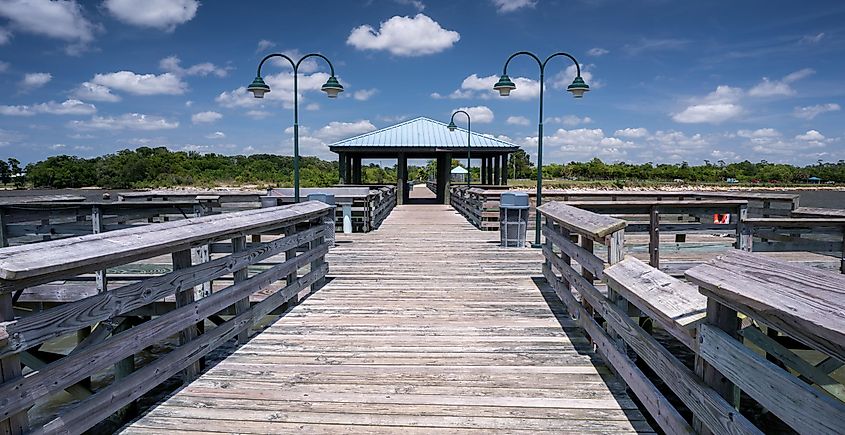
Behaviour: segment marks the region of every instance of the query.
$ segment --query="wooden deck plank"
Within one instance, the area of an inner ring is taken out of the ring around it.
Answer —
[[[555,295],[538,287],[543,256],[536,250],[499,248],[497,234],[478,231],[449,207],[440,205],[409,205],[397,207],[376,232],[338,236],[338,245],[328,256],[331,281],[216,366],[123,429],[124,433],[203,432],[273,433],[284,432],[341,433],[652,433],[652,429],[623,388],[602,364]]]

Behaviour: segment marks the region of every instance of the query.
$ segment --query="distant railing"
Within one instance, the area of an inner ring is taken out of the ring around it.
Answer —
[[[41,243],[0,249],[0,396],[0,434],[28,432],[27,410],[40,400],[66,390],[79,402],[65,407],[42,428],[32,428],[35,433],[81,433],[131,403],[157,385],[180,372],[186,382],[196,377],[202,357],[234,337],[244,344],[253,325],[289,301],[296,302],[321,285],[329,268],[323,259],[329,248],[324,238],[330,229],[323,222],[333,208],[317,201],[299,204],[189,219]],[[27,312],[17,310],[13,301],[28,289],[163,255],[172,257],[172,271],[114,288],[103,288],[98,292],[68,303]],[[178,334],[178,346],[136,370],[135,355],[152,345],[161,344]],[[192,262],[192,248],[218,245],[228,240],[228,254],[198,263]],[[45,351],[41,346],[66,336],[79,336],[79,344],[67,355]],[[202,297],[194,288],[228,276],[232,284]],[[88,381],[93,375],[113,373],[114,382],[96,388]],[[149,305],[170,301],[170,311],[148,310]],[[263,242],[260,236],[281,235]],[[217,326],[205,330],[206,320]],[[281,287],[273,284],[283,279]]]
[[[757,252],[811,252],[840,257],[839,271],[845,275],[845,217],[813,217],[811,218],[750,218],[745,220],[746,230],[749,236],[746,250]],[[843,210],[830,209],[831,212],[843,212]]]
[[[739,386],[762,405],[801,433],[843,433],[845,422],[842,403],[836,396],[842,387],[826,374],[841,366],[845,326],[841,317],[844,286],[839,276],[789,265],[737,262],[731,275],[696,268],[687,272],[690,277],[697,277],[699,284],[713,287],[705,297],[693,286],[676,279],[632,257],[624,259],[622,240],[627,227],[625,221],[559,203],[547,203],[539,209],[545,220],[542,230],[545,237],[543,275],[567,307],[569,313],[585,331],[617,375],[623,379],[665,433],[704,433],[761,434],[760,429],[736,409],[738,396],[726,378]],[[800,374],[807,384],[759,356],[739,342],[725,340],[726,329],[740,324],[735,310],[730,314],[718,306],[714,294],[723,294],[732,287],[750,289],[758,299],[738,298],[747,302],[740,311],[808,344],[821,343],[820,348],[833,358],[810,368],[787,349],[769,347],[769,358],[774,356],[791,368],[801,367]],[[686,365],[648,331],[655,323],[697,355],[694,367]],[[646,365],[693,415],[692,421],[685,418],[667,397],[638,366],[637,360]],[[719,264],[755,255],[732,249]],[[607,262],[595,255],[593,241],[607,246]],[[824,327],[804,328],[800,324],[813,322],[819,317]],[[791,283],[788,289],[770,290],[785,282]],[[816,297],[808,297],[808,289],[816,288]],[[602,293],[600,282],[607,283],[607,295]],[[757,288],[761,281],[768,282],[768,289]],[[767,295],[771,295],[772,303],[763,308]],[[811,313],[814,307],[822,312],[817,316]],[[797,312],[793,304],[801,298]],[[713,283],[707,276],[721,280]],[[710,325],[725,326],[721,330]]]
[[[353,232],[367,232],[377,229],[397,204],[396,185],[345,185],[325,188],[313,188],[303,189],[302,194],[304,198],[308,193],[328,193],[334,195],[337,207],[335,218],[337,228],[343,228],[344,220],[348,219],[351,223]],[[293,189],[272,189],[268,191],[268,195],[277,199],[277,204],[292,204],[294,200]]]
[[[121,202],[84,202],[72,203],[50,202],[32,202],[0,205],[0,247],[11,246],[108,231],[159,222],[163,222],[213,214],[219,210],[219,204],[212,200],[200,201],[192,200],[174,201]]]

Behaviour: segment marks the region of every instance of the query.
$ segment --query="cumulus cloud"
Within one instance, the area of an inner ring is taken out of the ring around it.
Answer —
[[[527,118],[523,116],[510,116],[506,119],[506,123],[511,125],[515,125],[526,126],[530,125],[530,120]]]
[[[473,107],[461,107],[457,109],[453,110],[453,112],[456,110],[463,110],[470,114],[473,123],[489,123],[493,121],[494,117],[494,113],[489,107],[485,106],[475,106]]]
[[[493,89],[493,85],[498,81],[499,76],[493,75],[479,78],[477,74],[472,74],[464,79],[461,84],[460,88],[445,96],[438,93],[430,94],[435,99],[447,98],[454,99],[473,99],[477,98],[486,99],[494,98],[499,96],[498,92]],[[533,100],[539,97],[539,82],[534,80],[522,77],[511,77],[517,88],[512,91],[509,97],[518,100]]]
[[[263,39],[258,42],[256,50],[256,53],[263,52],[267,50],[276,46],[276,44],[269,40]]]
[[[78,88],[73,91],[73,95],[80,99],[105,102],[116,102],[122,100],[119,96],[112,93],[108,87],[89,82],[83,82]]]
[[[536,4],[536,0],[491,0],[493,4],[496,8],[498,13],[506,13],[516,11],[523,8],[531,7],[533,8]]]
[[[0,115],[15,116],[32,116],[38,114],[67,115],[90,115],[97,112],[94,105],[74,99],[69,99],[60,103],[53,101],[32,105],[0,106]]]
[[[764,77],[760,83],[748,90],[748,95],[754,97],[790,96],[797,93],[789,84],[807,77],[815,73],[814,69],[805,68],[787,75],[780,80],[774,80]]]
[[[220,131],[216,131],[212,133],[205,136],[208,139],[216,139],[214,140],[220,139],[224,139],[226,136],[224,132]]]
[[[193,19],[200,4],[198,0],[147,0],[143,1],[131,0],[106,0],[104,6],[114,17],[121,21],[135,26],[153,28],[170,32],[174,30],[177,26]]]
[[[147,131],[179,128],[179,121],[171,121],[159,116],[149,115],[137,113],[128,113],[115,117],[105,117],[95,116],[89,120],[82,120],[72,121],[67,125],[71,128],[78,130],[136,130]]]
[[[811,142],[812,141],[822,141],[826,139],[825,136],[816,130],[810,130],[805,133],[794,136],[798,140]]]
[[[191,119],[193,124],[206,123],[212,123],[222,119],[223,115],[217,112],[211,111],[204,111],[192,115]]]
[[[811,120],[821,114],[841,110],[840,105],[835,103],[826,103],[828,104],[811,105],[813,106],[796,107],[792,114],[796,117]]]
[[[118,72],[102,74],[96,74],[90,83],[125,92],[137,95],[156,95],[163,94],[167,95],[182,94],[187,90],[187,84],[183,82],[180,78],[172,73],[164,73],[159,75],[153,74],[138,74],[131,71],[118,71]]]
[[[269,104],[280,104],[284,107],[291,108],[293,103],[293,76],[291,71],[277,73],[264,76],[264,80],[271,87],[271,92],[266,94],[263,99],[256,99],[242,86],[230,91],[224,91],[214,99],[220,106],[228,108],[251,108],[257,110]],[[303,101],[303,93],[311,91],[319,91],[321,87],[329,77],[328,73],[319,72],[311,74],[300,74],[298,80],[300,101]]]
[[[361,50],[386,50],[396,56],[419,56],[437,53],[452,47],[460,38],[459,32],[443,29],[438,22],[421,13],[413,17],[403,16],[395,16],[381,23],[378,31],[369,25],[362,25],[353,29],[347,40],[347,44]]]
[[[12,38],[12,34],[9,30],[4,28],[0,28],[0,45],[4,45],[8,43],[11,39]]]
[[[37,88],[43,86],[52,80],[52,74],[48,73],[27,73],[21,82],[21,86],[27,90]]]
[[[739,104],[739,100],[743,93],[741,89],[723,85],[719,85],[717,89],[709,94],[700,101],[688,106],[680,112],[673,115],[671,119],[681,123],[710,123],[717,124],[739,116],[743,111],[743,107]]]
[[[332,141],[342,139],[347,137],[354,136],[369,132],[374,130],[377,128],[368,120],[361,120],[353,122],[341,122],[333,121],[314,132],[313,136],[325,141]]]
[[[614,136],[629,138],[633,138],[637,139],[646,137],[650,134],[647,129],[641,127],[639,128],[627,128],[614,131]]]
[[[83,7],[75,0],[52,1],[34,0],[7,0],[0,2],[0,15],[8,19],[15,30],[49,37],[66,41],[72,43],[66,50],[72,54],[77,53],[93,40],[96,28],[84,15]]]
[[[0,73],[4,73],[7,71],[8,71],[10,65],[9,63],[4,61],[0,61]]]
[[[589,124],[593,122],[591,118],[586,116],[582,118],[574,115],[567,115],[560,117],[553,117],[547,118],[546,122],[551,123],[556,123],[565,125],[570,126],[576,126],[582,124]]]
[[[250,110],[245,113],[245,115],[253,119],[260,120],[270,116],[270,113],[266,111],[256,110]]]
[[[591,56],[597,57],[605,55],[609,53],[609,50],[603,48],[597,47],[587,50],[587,54]]]
[[[353,98],[360,101],[365,101],[367,100],[377,93],[377,89],[363,89],[353,92]]]
[[[218,77],[226,77],[229,69],[216,66],[214,63],[207,62],[196,64],[187,68],[182,68],[180,64],[181,62],[180,58],[174,55],[163,59],[159,62],[160,69],[178,76],[199,76],[204,77],[212,74]]]
[[[553,87],[557,89],[566,89],[566,87],[570,85],[577,75],[578,69],[575,64],[570,64],[562,71],[555,75],[553,82]],[[601,88],[604,84],[599,80],[595,78],[591,70],[595,65],[588,65],[580,64],[580,71],[582,79],[589,85],[591,89],[596,89]]]
[[[417,10],[419,12],[423,11],[426,7],[426,6],[422,1],[418,0],[393,0],[398,4],[411,6]]]
[[[773,128],[763,128],[755,130],[740,130],[736,132],[737,136],[745,138],[754,139],[767,139],[779,137],[781,136],[781,133],[777,130]]]

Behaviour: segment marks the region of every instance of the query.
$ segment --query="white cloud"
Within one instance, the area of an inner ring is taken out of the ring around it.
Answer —
[[[624,45],[624,50],[631,56],[635,56],[645,52],[675,50],[681,49],[687,46],[690,42],[690,40],[669,38],[661,39],[656,39],[642,38],[637,42]]]
[[[825,136],[816,130],[810,130],[805,133],[795,136],[796,140],[806,141],[810,142],[811,141],[822,141],[826,139]]]
[[[205,136],[208,139],[216,139],[214,140],[220,139],[224,139],[226,136],[224,132],[220,131],[217,131]]]
[[[320,109],[320,105],[317,103],[310,103],[305,106],[305,110],[310,111],[315,111]]]
[[[258,42],[256,50],[256,53],[263,52],[267,50],[276,46],[276,44],[269,40],[263,39]]]
[[[615,131],[614,136],[624,137],[629,138],[633,138],[635,139],[647,137],[649,133],[647,129],[641,127],[639,128],[627,128]]]
[[[77,52],[85,45],[93,40],[96,27],[84,17],[82,6],[74,0],[53,1],[35,0],[8,0],[0,2],[0,15],[10,20],[11,26],[17,30],[63,40],[73,43],[68,49],[69,52]]]
[[[714,92],[712,92],[700,101],[688,106],[682,111],[673,115],[671,119],[681,123],[712,123],[717,124],[739,116],[743,111],[742,106],[738,104],[743,92],[741,89],[720,84]]]
[[[521,116],[510,116],[506,119],[506,123],[512,125],[517,125],[526,126],[530,125],[530,121],[528,118]]]
[[[37,88],[43,86],[52,80],[52,74],[48,73],[26,73],[20,85],[27,89],[32,89]]]
[[[58,144],[51,145],[49,148],[54,151],[58,151],[62,149],[66,148],[66,146],[65,144],[57,143]]]
[[[493,75],[479,78],[477,74],[472,74],[464,79],[461,84],[460,88],[445,97],[435,92],[431,96],[436,99],[444,98],[455,99],[473,99],[478,98],[485,99],[498,98],[499,94],[493,88],[494,84],[498,81],[499,76]],[[510,77],[516,86],[508,98],[520,100],[533,100],[539,97],[539,82],[523,77]]]
[[[67,125],[73,129],[82,130],[139,130],[146,131],[178,128],[180,122],[168,120],[162,117],[137,113],[129,113],[116,117],[104,117],[94,116],[91,120],[81,121],[72,121]]]
[[[38,114],[67,115],[88,115],[96,113],[96,106],[74,99],[69,99],[61,103],[53,101],[32,105],[4,106],[0,106],[0,114],[10,116],[32,116]]]
[[[178,76],[199,76],[204,77],[212,74],[218,77],[225,77],[228,73],[228,69],[216,66],[215,64],[208,62],[201,63],[191,66],[188,68],[182,68],[180,64],[181,62],[180,58],[174,55],[163,59],[159,62],[160,69]]]
[[[840,105],[835,103],[828,103],[826,104],[822,104],[810,106],[800,107],[795,107],[793,114],[796,117],[811,120],[817,116],[824,113],[829,112],[837,111],[841,110]]]
[[[605,55],[609,53],[609,50],[602,48],[596,47],[587,51],[587,54],[591,56],[597,57]]]
[[[402,16],[395,16],[380,24],[378,31],[369,25],[362,25],[353,29],[348,38],[346,43],[360,50],[386,50],[397,56],[418,56],[437,53],[452,47],[461,38],[458,32],[444,29],[435,21],[423,14],[418,14],[414,17]]]
[[[576,126],[582,124],[587,124],[592,123],[592,119],[589,117],[580,117],[573,115],[566,115],[561,117],[555,117],[547,118],[546,122],[553,123],[563,124],[569,126]]]
[[[365,101],[377,93],[377,89],[361,89],[363,90],[358,90],[353,93],[354,100],[355,99],[361,101]]]
[[[607,159],[620,159],[628,155],[629,151],[641,147],[631,141],[625,141],[615,137],[607,137],[601,128],[593,129],[580,128],[572,130],[559,129],[551,135],[544,137],[544,146],[548,147],[549,157],[553,160],[569,159],[584,160],[596,157]],[[537,145],[537,137],[527,137],[524,141],[533,147]]]
[[[377,128],[368,120],[359,120],[361,121],[349,122],[341,122],[333,121],[316,131],[313,136],[326,141],[332,141],[352,136],[355,136],[375,130]]]
[[[293,100],[293,74],[288,71],[264,76],[264,80],[270,86],[271,92],[266,94],[263,99],[256,99],[242,86],[231,91],[224,91],[214,99],[220,106],[228,108],[260,108],[268,104],[278,103],[287,108],[292,108]],[[303,92],[318,91],[330,76],[326,73],[319,72],[312,74],[300,74],[298,80],[300,101],[303,101]]]
[[[8,71],[10,65],[9,63],[4,61],[0,61],[0,73],[4,73],[7,71]]]
[[[804,44],[808,44],[812,45],[817,44],[825,37],[825,34],[826,33],[822,32],[814,35],[806,35],[801,38],[800,42]]]
[[[494,113],[489,107],[485,106],[476,106],[472,107],[461,107],[452,111],[453,112],[456,110],[463,110],[469,113],[473,123],[489,123],[493,121],[494,117]]]
[[[73,91],[73,95],[81,99],[94,101],[111,102],[116,102],[122,100],[119,96],[111,93],[111,91],[108,87],[88,82],[83,82],[77,89]]]
[[[192,123],[196,124],[201,123],[212,123],[222,119],[223,115],[217,112],[211,111],[204,111],[206,112],[201,112],[193,114],[191,118],[192,119]]]
[[[132,0],[106,0],[104,6],[116,19],[135,26],[154,28],[171,32],[177,26],[193,19],[200,4],[198,0],[146,0],[142,1]]]
[[[245,115],[251,118],[258,120],[260,120],[270,116],[270,113],[266,111],[256,110],[250,110],[245,113]]]
[[[782,136],[780,132],[773,128],[763,128],[755,130],[739,130],[736,134],[741,137],[753,139],[758,138],[773,138]]]
[[[530,7],[534,7],[536,4],[536,0],[491,0],[494,5],[499,13],[506,13],[515,11],[523,8]]]
[[[182,94],[186,91],[187,85],[177,76],[171,73],[164,73],[159,75],[151,74],[137,74],[131,71],[119,71],[114,73],[100,74],[96,74],[90,82],[99,85],[137,95]]]
[[[0,28],[0,45],[4,45],[8,43],[11,40],[12,34],[9,30],[4,28]]]
[[[764,77],[760,83],[748,90],[748,95],[754,97],[788,96],[795,95],[796,91],[790,86],[790,83],[803,79],[815,73],[815,71],[809,68],[805,68],[787,75],[780,80],[774,80]]]
[[[426,6],[422,1],[418,0],[394,0],[396,3],[404,5],[408,5],[413,7],[419,12],[423,11],[426,7]]]

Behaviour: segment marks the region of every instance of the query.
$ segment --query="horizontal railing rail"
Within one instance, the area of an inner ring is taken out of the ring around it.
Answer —
[[[0,360],[4,369],[0,375],[0,433],[20,433],[28,430],[27,410],[37,402],[65,390],[72,394],[77,403],[64,407],[36,433],[81,433],[127,406],[166,379],[181,372],[185,382],[193,379],[200,370],[201,358],[236,336],[240,344],[246,342],[251,327],[286,303],[298,301],[321,286],[328,270],[324,257],[329,248],[325,238],[333,229],[324,223],[334,208],[314,201],[299,204],[195,218],[35,244],[0,249]],[[27,312],[17,310],[12,299],[28,288],[164,255],[172,257],[172,271],[113,288],[105,286],[98,292],[67,303]],[[136,355],[153,345],[165,345],[171,336],[178,336],[178,346],[136,370]],[[199,258],[191,251],[226,240],[231,247],[227,256]],[[80,340],[67,355],[45,351],[43,346],[74,335]],[[206,293],[196,288],[220,278],[231,277],[230,284]],[[169,300],[175,302],[169,311],[141,314],[146,306]],[[89,379],[112,373],[112,383],[92,385]],[[259,269],[249,268],[259,264],[265,265]]]
[[[791,252],[800,251],[817,253],[840,257],[839,272],[845,274],[845,217],[814,217],[802,218],[749,218],[745,220],[748,236],[747,250],[757,252]],[[831,212],[838,212],[843,210],[831,209]]]

